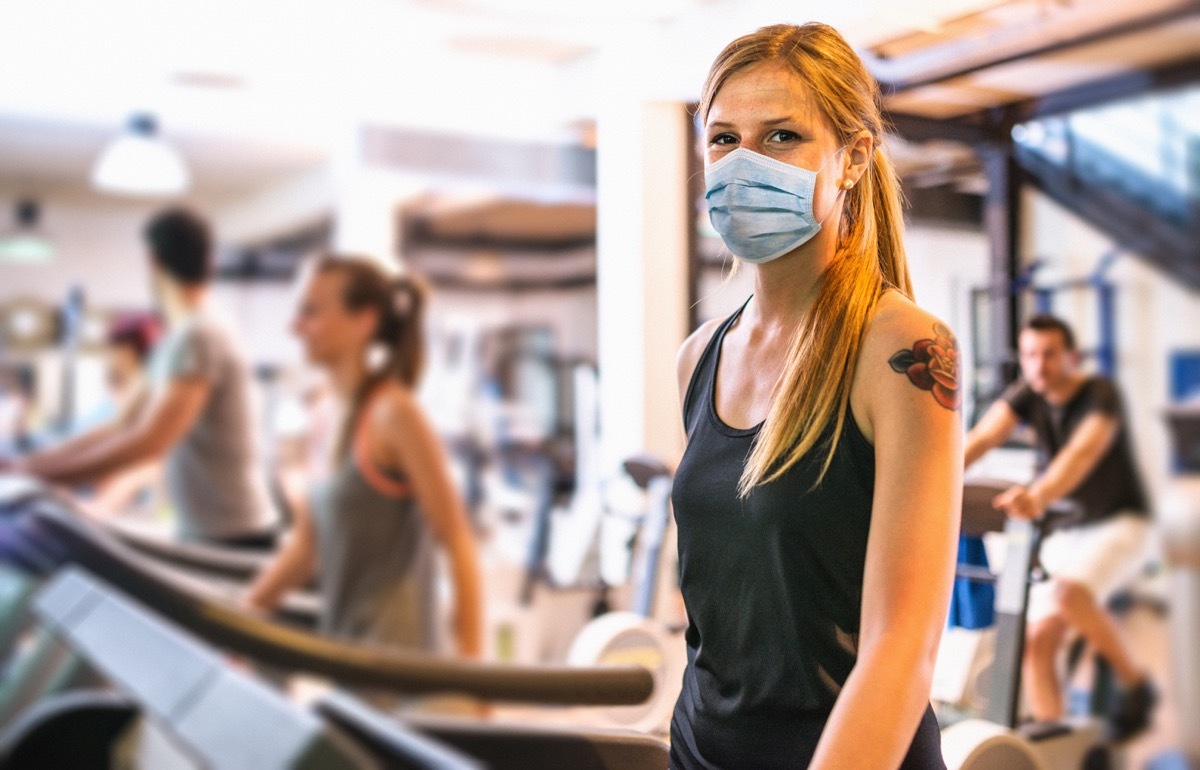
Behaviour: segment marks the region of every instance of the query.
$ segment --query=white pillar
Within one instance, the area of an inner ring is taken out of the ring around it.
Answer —
[[[333,245],[336,252],[373,257],[394,268],[399,265],[400,253],[398,217],[401,204],[421,189],[419,182],[408,174],[369,166],[364,161],[362,126],[355,125],[344,132],[334,153],[333,162],[333,179],[335,188]]]
[[[638,40],[606,54],[599,72],[601,102],[598,120],[598,278],[599,352],[602,474],[631,454],[648,450],[674,465],[681,453],[683,437],[675,371],[675,355],[687,332],[687,235],[689,202],[687,198],[688,117],[685,104],[649,99],[637,84],[644,82],[647,63],[631,52],[652,50]]]

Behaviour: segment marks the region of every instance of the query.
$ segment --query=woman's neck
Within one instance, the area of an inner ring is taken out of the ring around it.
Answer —
[[[755,294],[751,306],[758,323],[769,326],[794,327],[814,303],[825,272],[834,255],[834,243],[822,237],[826,232],[822,232],[795,252],[773,261],[753,266]]]
[[[328,368],[330,383],[338,398],[345,403],[352,403],[357,396],[360,388],[367,375],[367,371],[363,355],[357,353],[352,355],[346,355],[341,359],[332,363]]]
[[[160,296],[161,308],[169,327],[177,327],[187,322],[203,306],[207,293],[205,289],[199,286],[189,287],[176,285],[164,290]]]

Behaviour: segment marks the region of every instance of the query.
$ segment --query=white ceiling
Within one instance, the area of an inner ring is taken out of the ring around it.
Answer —
[[[578,126],[595,117],[606,88],[629,88],[657,98],[694,99],[709,62],[725,42],[762,24],[818,18],[838,26],[858,46],[935,24],[939,20],[995,4],[996,0],[816,0],[786,4],[778,0],[607,0],[589,3],[549,0],[0,0],[0,189],[84,188],[92,159],[134,110],[154,111],[165,136],[180,147],[192,169],[199,193],[234,194],[324,162],[352,126],[368,123],[529,140],[577,141]],[[632,58],[639,63],[637,82],[611,83],[612,61]]]

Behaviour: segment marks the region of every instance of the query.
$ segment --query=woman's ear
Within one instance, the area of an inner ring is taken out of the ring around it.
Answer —
[[[377,331],[382,320],[378,311],[371,308],[363,308],[351,312],[351,321],[356,338],[369,345],[377,335]]]
[[[854,134],[847,144],[845,155],[845,167],[843,173],[843,183],[850,182],[851,187],[857,184],[862,177],[866,173],[874,151],[874,141],[869,131],[862,129]]]

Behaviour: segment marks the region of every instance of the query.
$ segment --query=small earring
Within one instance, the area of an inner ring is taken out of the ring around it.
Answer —
[[[850,179],[845,179],[843,185],[846,190],[850,190],[854,185],[854,181]]]
[[[373,371],[379,370],[387,362],[388,352],[386,345],[378,342],[373,342],[368,347],[366,353],[366,362],[368,370]]]

